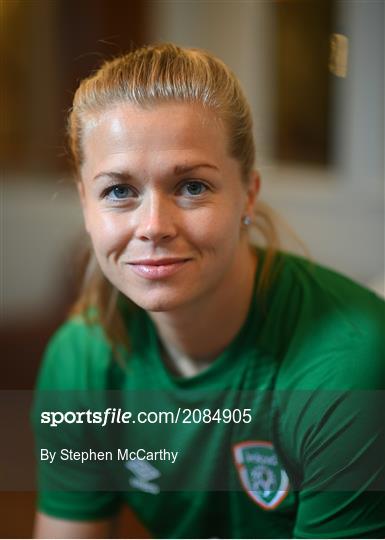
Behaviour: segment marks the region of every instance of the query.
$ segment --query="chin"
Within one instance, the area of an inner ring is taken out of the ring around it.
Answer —
[[[161,294],[147,293],[143,295],[127,295],[135,304],[146,311],[151,312],[166,312],[171,311],[177,309],[181,307],[188,302],[188,298],[183,298],[177,297],[172,294]]]

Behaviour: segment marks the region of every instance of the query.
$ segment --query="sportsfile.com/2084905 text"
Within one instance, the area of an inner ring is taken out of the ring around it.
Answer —
[[[202,409],[198,408],[179,408],[174,411],[144,411],[134,412],[112,407],[101,411],[93,411],[89,409],[85,411],[45,411],[41,412],[41,424],[47,424],[51,427],[56,427],[62,424],[79,424],[83,423],[92,424],[98,424],[102,427],[113,424],[127,424],[131,423],[150,424],[175,424],[179,423],[186,424],[233,423],[237,424],[244,423],[246,424],[252,421],[251,408],[238,409],[222,408],[212,409],[206,408]]]

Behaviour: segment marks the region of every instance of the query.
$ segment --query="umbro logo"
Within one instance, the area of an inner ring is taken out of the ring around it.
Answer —
[[[153,482],[161,476],[161,473],[152,465],[145,460],[141,460],[137,459],[128,460],[125,464],[125,466],[132,474],[132,475],[129,481],[130,486],[144,492],[153,494],[157,494],[161,491],[159,485]]]

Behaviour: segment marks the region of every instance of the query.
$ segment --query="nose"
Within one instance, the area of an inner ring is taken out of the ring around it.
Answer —
[[[156,242],[168,240],[174,238],[177,232],[176,221],[176,209],[172,202],[167,195],[155,190],[146,195],[141,204],[138,214],[138,220],[136,228],[136,235],[140,240]]]

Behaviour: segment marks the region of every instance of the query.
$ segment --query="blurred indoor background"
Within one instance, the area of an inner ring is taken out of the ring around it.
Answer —
[[[1,167],[2,171],[1,204],[2,225],[1,246],[2,267],[1,282],[2,389],[32,389],[44,344],[56,326],[62,321],[76,292],[77,270],[84,241],[82,221],[69,166],[65,137],[66,115],[79,80],[98,67],[102,60],[145,43],[164,41],[205,48],[220,56],[239,76],[254,112],[259,170],[263,181],[262,196],[294,229],[315,259],[381,291],[384,269],[384,0],[284,0],[280,1],[238,0],[155,0],[1,0]],[[0,525],[1,537],[29,537],[32,529],[33,493],[6,493],[2,495],[0,504],[6,511]],[[141,531],[126,517],[122,526],[126,536],[140,537]]]

